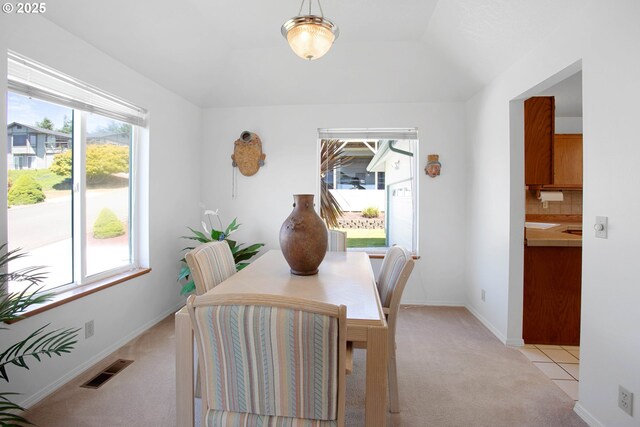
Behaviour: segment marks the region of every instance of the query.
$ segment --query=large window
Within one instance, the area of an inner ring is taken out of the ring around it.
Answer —
[[[45,289],[63,290],[136,268],[135,192],[136,148],[140,128],[145,125],[145,111],[73,78],[10,52],[8,72],[9,90],[7,104],[7,122],[8,210],[7,221],[9,250],[21,248],[29,255],[10,262],[9,271],[32,266],[46,266]],[[20,291],[23,284],[9,283],[9,292]]]
[[[334,220],[328,220],[330,227],[345,231],[347,235],[347,247],[352,250],[383,251],[394,244],[398,244],[417,254],[417,152],[418,142],[416,129],[319,129],[321,193],[321,214],[327,219],[333,217],[332,213],[326,211],[339,209],[340,213]]]

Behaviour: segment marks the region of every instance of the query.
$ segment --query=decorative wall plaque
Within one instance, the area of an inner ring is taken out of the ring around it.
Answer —
[[[234,143],[234,153],[231,157],[233,161],[232,166],[235,167],[237,166],[241,173],[246,176],[251,176],[258,172],[259,168],[264,165],[264,161],[266,156],[262,151],[262,145],[261,140],[257,134],[245,130]]]

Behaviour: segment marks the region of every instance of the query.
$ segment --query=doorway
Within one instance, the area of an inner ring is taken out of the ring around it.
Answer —
[[[556,96],[561,97],[560,104],[557,130],[564,132],[582,132],[581,117],[581,94],[571,97],[573,105],[578,99],[580,106],[578,115],[575,108],[568,108],[569,98],[565,92],[570,92],[577,87],[581,89],[581,78],[582,64],[580,60],[519,95],[510,102],[510,188],[510,245],[508,309],[507,328],[507,345],[521,346],[525,344],[523,337],[524,264],[525,218],[527,214],[527,197],[525,183],[524,101],[537,95]],[[548,202],[549,208],[560,214],[564,211],[553,202]],[[534,200],[529,196],[529,204],[541,202],[534,192]],[[548,90],[552,90],[556,93],[552,94]],[[581,199],[577,196],[576,201]]]

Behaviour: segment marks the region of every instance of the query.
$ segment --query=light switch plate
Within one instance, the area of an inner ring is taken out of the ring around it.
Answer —
[[[608,217],[604,216],[597,216],[595,226],[594,224],[595,236],[597,238],[602,238],[607,239],[608,227]]]

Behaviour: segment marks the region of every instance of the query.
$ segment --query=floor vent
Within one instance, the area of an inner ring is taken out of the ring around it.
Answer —
[[[114,376],[125,368],[133,362],[132,360],[119,359],[104,370],[100,373],[85,383],[80,386],[84,388],[97,389],[103,385]]]

